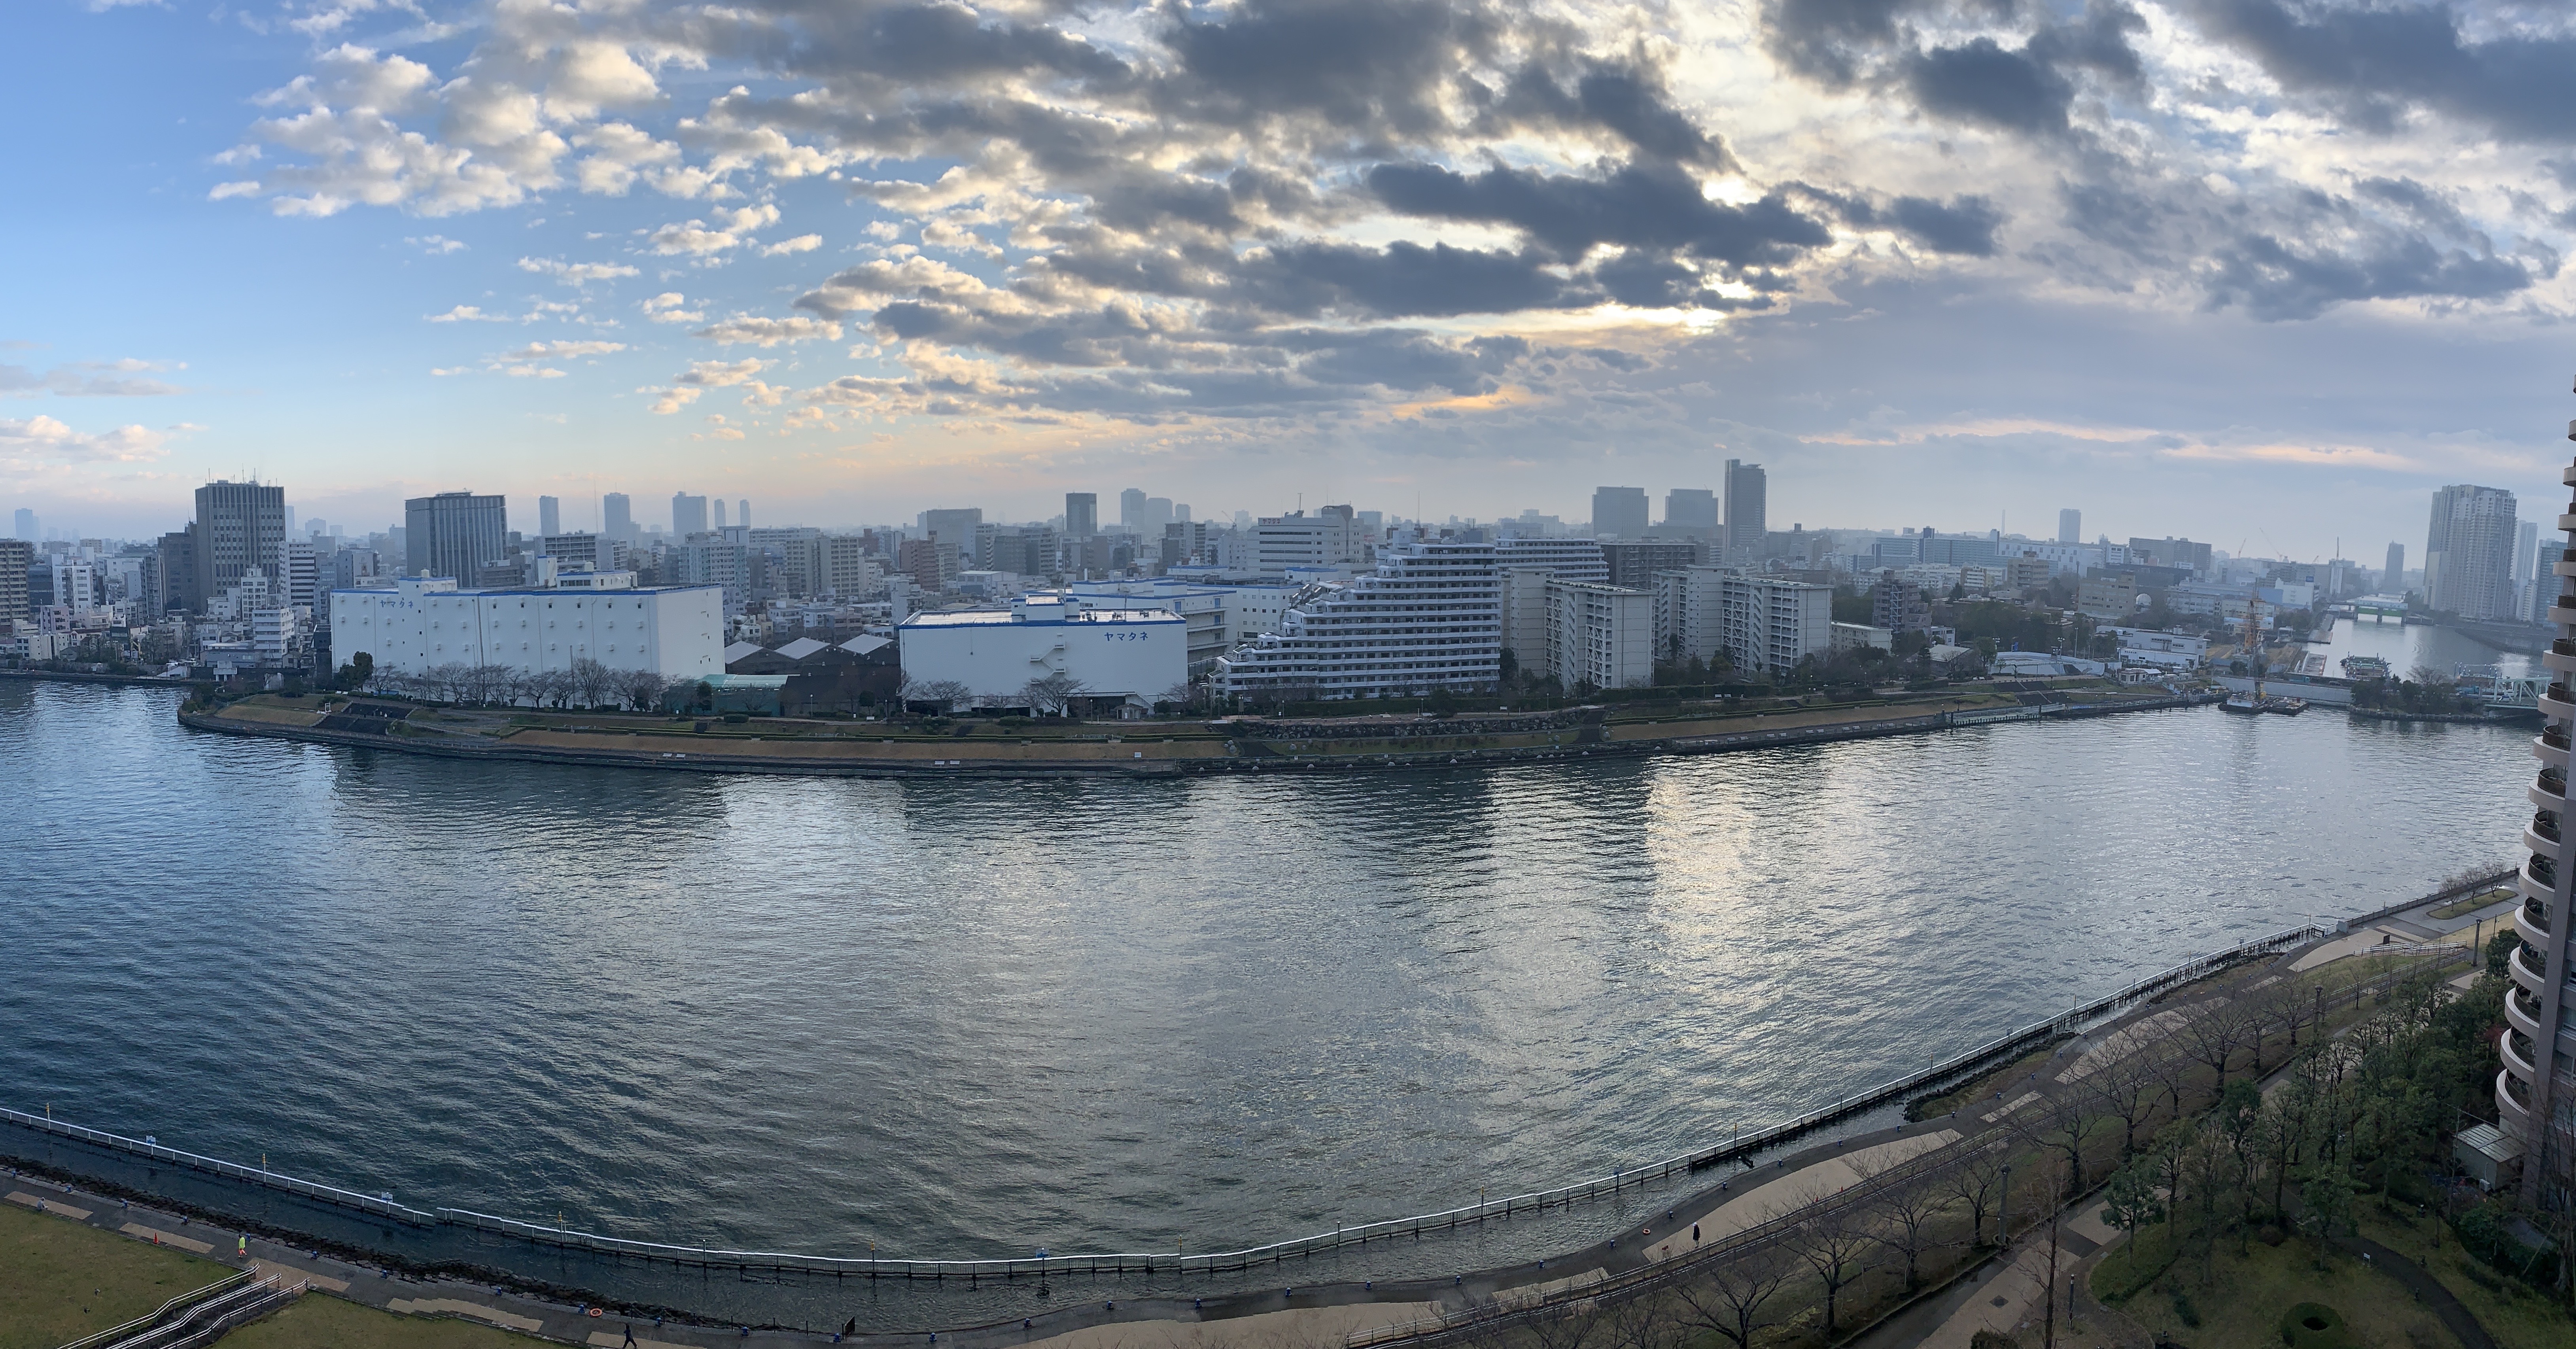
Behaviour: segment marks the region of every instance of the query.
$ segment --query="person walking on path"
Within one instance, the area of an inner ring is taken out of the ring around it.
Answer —
[[[624,1337],[621,1349],[637,1349],[637,1342],[630,1322],[624,1325]]]

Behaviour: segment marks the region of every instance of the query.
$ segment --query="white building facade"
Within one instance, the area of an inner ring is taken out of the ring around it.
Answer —
[[[977,610],[913,615],[896,628],[901,668],[907,680],[929,683],[952,682],[965,686],[971,699],[982,706],[1022,706],[1023,690],[1033,681],[1060,673],[1076,682],[1076,700],[1115,699],[1128,708],[1145,711],[1187,683],[1189,662],[1189,621],[1183,614],[1159,608],[1087,607],[1080,597],[1031,597],[1015,602],[1010,610]]]
[[[1487,691],[1500,683],[1501,584],[1491,543],[1442,540],[1397,544],[1380,551],[1376,570],[1349,580],[1319,583],[1304,590],[1286,611],[1278,631],[1262,635],[1218,660],[1213,682],[1220,691],[1237,696],[1281,695],[1327,699],[1425,695],[1436,690]]]
[[[1697,566],[1658,574],[1656,641],[1677,656],[1712,661],[1723,651],[1738,669],[1778,673],[1792,669],[1809,656],[1826,657],[1835,649],[1830,587],[1749,574],[1725,567]]]
[[[1592,582],[1552,581],[1545,586],[1546,670],[1567,690],[1645,687],[1653,682],[1653,597],[1649,593]]]
[[[388,587],[335,589],[329,593],[334,651],[342,658],[367,651],[379,672],[417,674],[444,666],[504,666],[518,673],[569,671],[576,660],[590,659],[611,670],[647,671],[673,680],[723,674],[723,592],[716,586],[636,587],[632,572],[554,574],[554,584],[528,588],[460,589],[451,578],[403,577]]]

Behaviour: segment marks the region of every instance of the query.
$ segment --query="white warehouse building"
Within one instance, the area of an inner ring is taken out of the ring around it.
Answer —
[[[1011,609],[915,614],[896,627],[901,668],[907,681],[962,684],[977,704],[1003,707],[1024,706],[1023,690],[1033,681],[1061,672],[1076,681],[1075,701],[1116,700],[1123,708],[1141,712],[1187,683],[1190,659],[1189,619],[1167,609],[1086,607],[1080,596],[1033,596],[1014,601]]]
[[[504,666],[516,673],[567,672],[576,660],[589,659],[612,670],[647,671],[673,680],[723,674],[723,591],[717,586],[636,587],[633,572],[553,572],[541,567],[541,585],[524,588],[462,589],[450,578],[402,577],[381,588],[333,589],[329,594],[333,650],[343,658],[366,651],[380,673],[417,674],[445,666]]]

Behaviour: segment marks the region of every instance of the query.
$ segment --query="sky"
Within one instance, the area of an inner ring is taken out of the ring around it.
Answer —
[[[428,491],[501,492],[529,528],[538,493],[563,497],[566,528],[591,526],[599,492],[628,491],[649,523],[679,490],[750,499],[761,524],[906,521],[930,506],[982,505],[988,519],[1045,519],[1069,492],[1143,488],[1217,516],[1343,501],[1407,516],[1587,515],[1594,485],[1714,487],[1728,457],[1766,466],[1772,526],[1998,528],[2052,536],[2059,507],[2083,509],[2086,537],[2183,534],[2237,553],[2377,562],[2391,540],[2419,561],[2430,489],[2463,480],[2517,491],[2525,520],[2555,515],[2575,404],[2576,12],[2563,5],[2247,0],[1718,0],[1684,5],[1323,0],[1069,4],[888,0],[21,0],[0,12],[8,194],[0,226],[0,508],[33,508],[56,535],[142,536],[178,526],[210,477],[281,482],[300,515],[371,531]]]

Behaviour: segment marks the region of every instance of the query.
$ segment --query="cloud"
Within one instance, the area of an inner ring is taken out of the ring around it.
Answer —
[[[628,350],[626,345],[618,342],[591,340],[535,341],[522,348],[493,357],[496,362],[525,362],[546,359],[576,359]]]
[[[704,392],[703,388],[693,387],[661,388],[648,386],[637,392],[659,395],[649,409],[650,414],[666,416],[675,414],[682,408],[700,398]]]
[[[169,433],[133,424],[98,433],[83,433],[54,418],[40,415],[24,420],[0,419],[0,463],[31,464],[38,461],[78,463],[142,462],[165,457]]]
[[[835,321],[798,316],[783,319],[737,316],[691,332],[693,336],[729,345],[755,345],[766,347],[817,339],[840,340],[843,325]]]
[[[569,263],[556,259],[521,257],[517,265],[522,271],[551,276],[565,284],[584,285],[595,281],[638,276],[637,269],[629,265],[600,263]]]
[[[813,251],[821,246],[823,240],[819,234],[805,234],[762,247],[760,251],[767,256],[781,256]]]
[[[657,253],[707,255],[717,254],[749,243],[751,232],[778,221],[780,214],[775,205],[762,204],[717,213],[712,227],[704,220],[693,219],[681,224],[665,225],[653,231],[648,240]]]
[[[460,304],[441,314],[426,316],[426,321],[436,323],[479,322],[507,322],[505,317],[485,314],[479,307]]]
[[[404,238],[404,242],[419,248],[426,253],[435,256],[466,250],[467,246],[463,242],[432,233],[426,236]]]
[[[676,384],[698,387],[721,387],[742,384],[764,369],[766,364],[758,358],[735,362],[695,362],[688,371],[674,378]]]
[[[698,323],[704,321],[704,312],[687,309],[685,297],[677,292],[666,292],[643,301],[641,306],[653,322],[661,323]]]
[[[2561,24],[2551,28],[2513,23],[2441,3],[2289,6],[2276,0],[2200,0],[2190,10],[2209,32],[2253,57],[2285,90],[2317,100],[2362,129],[2388,135],[2398,131],[2409,110],[2456,117],[2513,142],[2559,144],[2576,143],[2576,91],[2565,77],[2576,57],[2576,38]],[[2462,31],[2471,21],[2484,31],[2474,38]]]
[[[0,364],[0,393],[46,393],[68,397],[157,397],[188,393],[188,389],[143,376],[185,367],[170,363],[127,358],[108,362],[78,362],[56,367],[41,374],[27,367]]]
[[[517,364],[500,367],[500,373],[510,377],[555,379],[567,377],[567,372],[560,369],[539,366],[534,364]]]

